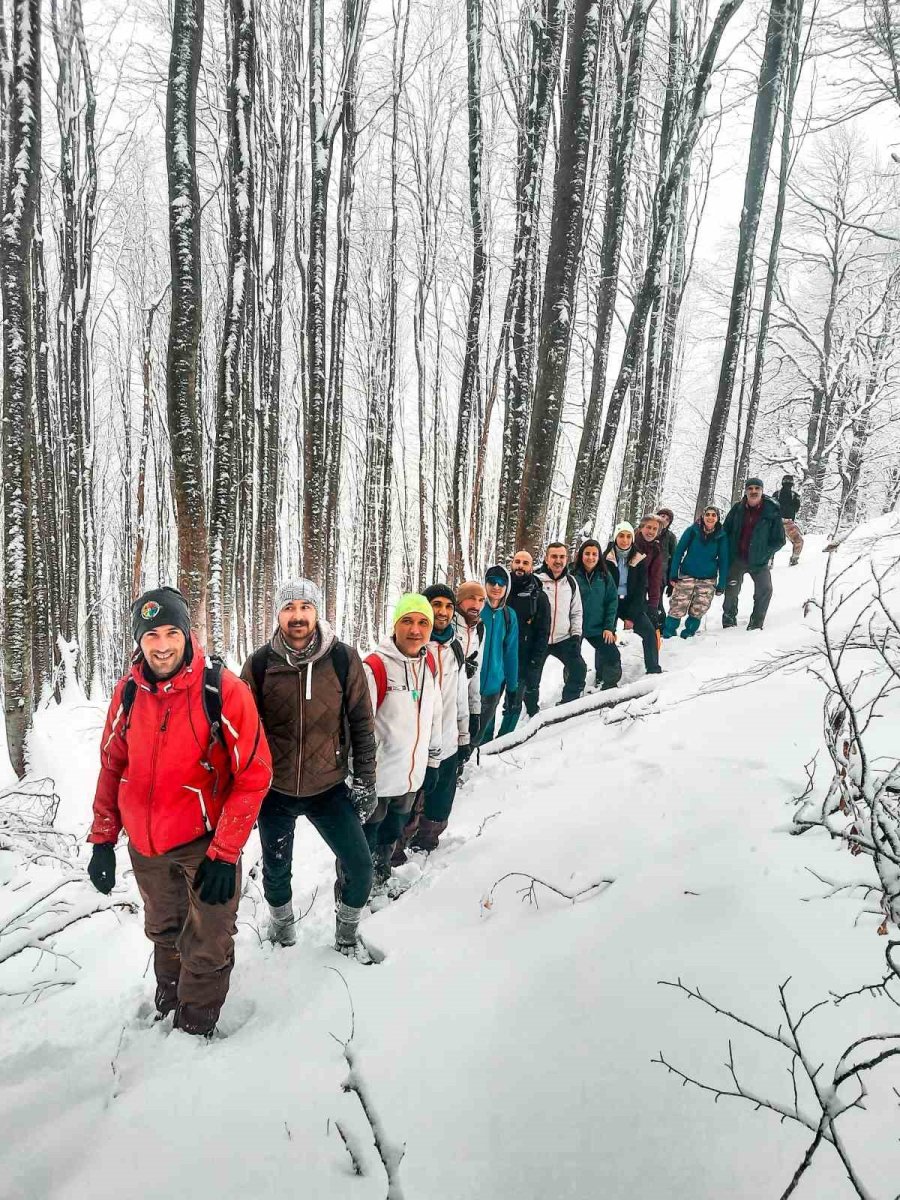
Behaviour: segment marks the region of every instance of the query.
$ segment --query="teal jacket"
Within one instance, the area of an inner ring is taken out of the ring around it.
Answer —
[[[599,565],[589,575],[582,566],[577,566],[570,573],[576,581],[580,591],[583,610],[583,635],[588,638],[600,638],[605,630],[615,631],[618,607],[617,581],[609,571],[603,571]]]
[[[500,692],[505,684],[508,693],[515,692],[518,687],[519,650],[518,622],[515,612],[504,604],[494,610],[486,601],[481,613],[481,619],[484,626],[484,634],[481,645],[480,693],[484,696],[493,696]]]

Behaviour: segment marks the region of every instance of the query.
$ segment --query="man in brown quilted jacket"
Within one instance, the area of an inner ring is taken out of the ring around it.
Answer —
[[[281,584],[275,599],[275,630],[271,639],[245,662],[241,675],[254,693],[273,758],[273,784],[261,807],[258,822],[263,855],[263,889],[272,914],[267,933],[271,942],[289,947],[296,939],[291,886],[294,831],[298,816],[306,816],[336,855],[338,871],[335,949],[368,964],[372,960],[357,932],[361,913],[369,898],[373,877],[372,857],[361,825],[376,807],[374,720],[367,681],[357,651],[338,640],[328,623],[319,616],[322,601],[318,587],[309,580],[299,579]],[[352,753],[352,785],[346,784]]]

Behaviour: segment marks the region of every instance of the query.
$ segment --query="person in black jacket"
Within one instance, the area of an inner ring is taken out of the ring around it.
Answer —
[[[678,542],[678,538],[672,528],[674,520],[674,511],[666,507],[661,507],[656,511],[662,525],[658,539],[662,551],[664,578],[665,583],[664,594],[671,597],[672,587],[669,581],[670,567]],[[659,619],[658,628],[662,629],[665,621],[666,612],[661,594],[659,609]]]
[[[737,621],[738,601],[744,576],[750,574],[754,584],[754,602],[748,629],[762,630],[772,594],[771,572],[768,564],[773,556],[785,543],[786,537],[779,506],[770,498],[765,496],[762,480],[753,476],[746,481],[744,498],[733,506],[722,525],[729,542],[729,567],[723,611],[723,628],[735,627]]]
[[[648,585],[646,556],[634,548],[634,529],[628,522],[622,522],[615,527],[614,536],[605,553],[607,569],[616,582],[618,598],[618,617],[633,628],[642,640],[646,673],[655,674],[662,672],[659,662],[656,630],[647,613],[647,593]]]
[[[528,551],[520,550],[513,558],[511,565],[511,586],[506,605],[516,613],[519,637],[519,685],[514,693],[507,692],[499,736],[516,729],[524,702],[529,717],[535,715],[539,708],[539,692],[541,673],[550,635],[551,613],[549,600],[541,583],[533,574],[533,557]]]
[[[781,487],[774,498],[781,511],[783,526],[787,537],[791,542],[793,551],[791,556],[789,566],[797,565],[804,545],[804,540],[801,532],[796,523],[796,519],[799,514],[801,505],[800,497],[793,489],[794,479],[793,475],[785,475],[782,480]]]

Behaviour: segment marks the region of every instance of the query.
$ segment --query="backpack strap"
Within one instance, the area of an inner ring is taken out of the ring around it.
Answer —
[[[332,665],[341,690],[340,723],[340,738],[343,743],[347,730],[348,722],[346,708],[346,695],[350,664],[349,647],[338,639],[332,644],[331,655]]]
[[[483,644],[484,639],[486,630],[485,625],[483,620],[479,619],[476,628],[479,638],[479,642]]]
[[[258,708],[261,712],[264,682],[265,675],[267,670],[271,649],[270,643],[266,642],[251,655],[251,671]]]
[[[507,606],[505,604],[502,609],[504,622],[504,638],[508,637],[511,626],[511,619],[510,612]]]
[[[373,652],[364,659],[364,664],[368,666],[374,678],[376,686],[376,702],[375,707],[376,713],[383,702],[387,692],[387,671],[381,656]]]
[[[122,730],[123,734],[127,731],[129,723],[129,717],[137,692],[137,684],[133,677],[129,675],[124,686],[121,699],[121,708],[123,719],[123,726]]]
[[[463,670],[464,668],[465,658],[463,649],[460,642],[457,638],[453,638],[450,644],[459,670]]]
[[[437,678],[437,668],[435,660],[430,649],[426,647],[426,654],[425,656],[427,665],[433,678]]]
[[[210,727],[210,747],[216,740],[227,749],[222,729],[222,672],[224,668],[224,661],[219,656],[206,656],[203,675],[202,698],[203,710]]]

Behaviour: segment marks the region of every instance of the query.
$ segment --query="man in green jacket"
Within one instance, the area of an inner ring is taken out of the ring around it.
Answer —
[[[762,630],[773,590],[769,562],[773,555],[785,544],[786,536],[779,507],[773,500],[765,496],[762,480],[756,476],[747,479],[744,498],[733,506],[722,527],[728,539],[730,560],[723,611],[723,628],[731,628],[737,625],[738,601],[744,577],[749,574],[754,584],[754,604],[748,626],[748,630]]]

